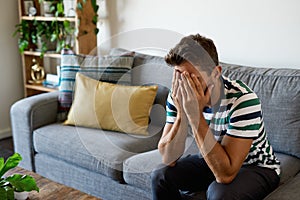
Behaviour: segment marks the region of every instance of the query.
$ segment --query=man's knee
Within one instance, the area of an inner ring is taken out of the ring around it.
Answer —
[[[165,165],[161,164],[162,165],[158,165],[151,173],[151,178],[152,184],[155,183],[157,184],[158,183],[166,179],[166,175],[168,171],[168,169],[169,167]]]
[[[161,172],[161,168],[154,168],[156,169],[152,170],[151,174],[151,178],[152,184],[155,183],[157,183],[161,178],[163,173]]]
[[[239,197],[236,192],[229,187],[229,185],[225,184],[220,184],[215,181],[213,182],[212,182],[208,188],[207,193],[207,199],[210,200],[232,200],[239,199]]]

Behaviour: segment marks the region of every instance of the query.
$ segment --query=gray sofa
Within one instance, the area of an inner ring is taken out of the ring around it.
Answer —
[[[41,175],[58,182],[75,188],[87,193],[106,200],[115,200],[152,199],[150,176],[151,170],[162,161],[157,149],[157,145],[165,119],[164,107],[167,94],[171,84],[172,69],[165,64],[163,58],[137,53],[134,58],[132,74],[132,85],[142,85],[155,83],[160,86],[151,112],[150,135],[146,137],[130,135],[88,128],[68,126],[63,125],[57,121],[58,97],[58,92],[47,93],[25,98],[15,103],[11,109],[11,118],[15,151],[22,155],[21,167],[35,171]],[[269,139],[281,163],[282,171],[280,186],[265,199],[297,199],[300,195],[300,75],[300,69],[282,69],[260,68],[233,65],[222,63],[223,72],[226,76],[246,82],[258,95],[261,99],[265,124]],[[186,142],[186,150],[183,156],[193,153],[199,153],[192,137],[189,136]],[[182,193],[186,197],[192,197],[196,199],[205,198],[205,192],[192,194]],[[117,54],[127,50],[113,49],[111,54]]]

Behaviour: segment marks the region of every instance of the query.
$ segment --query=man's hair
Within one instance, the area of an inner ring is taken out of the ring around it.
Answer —
[[[172,66],[180,65],[184,62],[189,62],[195,66],[199,67],[205,71],[210,71],[214,67],[219,65],[218,55],[217,50],[212,40],[202,36],[199,33],[194,35],[190,35],[183,38],[181,40],[176,46],[169,51],[165,58],[166,63]]]

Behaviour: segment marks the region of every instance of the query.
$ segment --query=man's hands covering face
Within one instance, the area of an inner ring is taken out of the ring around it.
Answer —
[[[182,93],[182,89],[181,85],[182,85],[181,75],[178,71],[174,70],[173,78],[172,83],[172,97],[175,105],[177,109],[177,115],[182,118],[184,116],[183,101]]]
[[[179,116],[185,115],[192,126],[197,127],[200,117],[202,114],[204,107],[209,105],[210,101],[211,93],[214,85],[209,85],[206,90],[206,85],[204,80],[195,76],[194,74],[189,74],[188,72],[184,72],[180,73],[175,70],[173,78],[172,87],[172,97],[174,101]]]

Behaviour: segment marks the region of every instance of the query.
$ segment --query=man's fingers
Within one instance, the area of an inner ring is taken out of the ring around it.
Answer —
[[[190,73],[189,75],[186,71],[183,75],[183,76],[185,80],[186,84],[189,84],[187,85],[191,88],[189,89],[196,91],[196,87],[190,75]]]
[[[181,85],[183,97],[186,99],[189,98],[191,98],[190,95],[193,95],[193,87],[192,89],[185,75],[182,75],[182,80]]]
[[[175,97],[178,90],[179,84],[179,79],[178,75],[179,76],[177,71],[175,70],[174,70],[172,82],[172,95],[173,99]]]
[[[187,85],[185,82],[184,78],[182,78],[182,80],[180,82],[180,89],[182,96],[186,97],[187,95],[187,88],[188,90]]]
[[[176,70],[173,71],[172,85],[172,90],[176,82]]]

